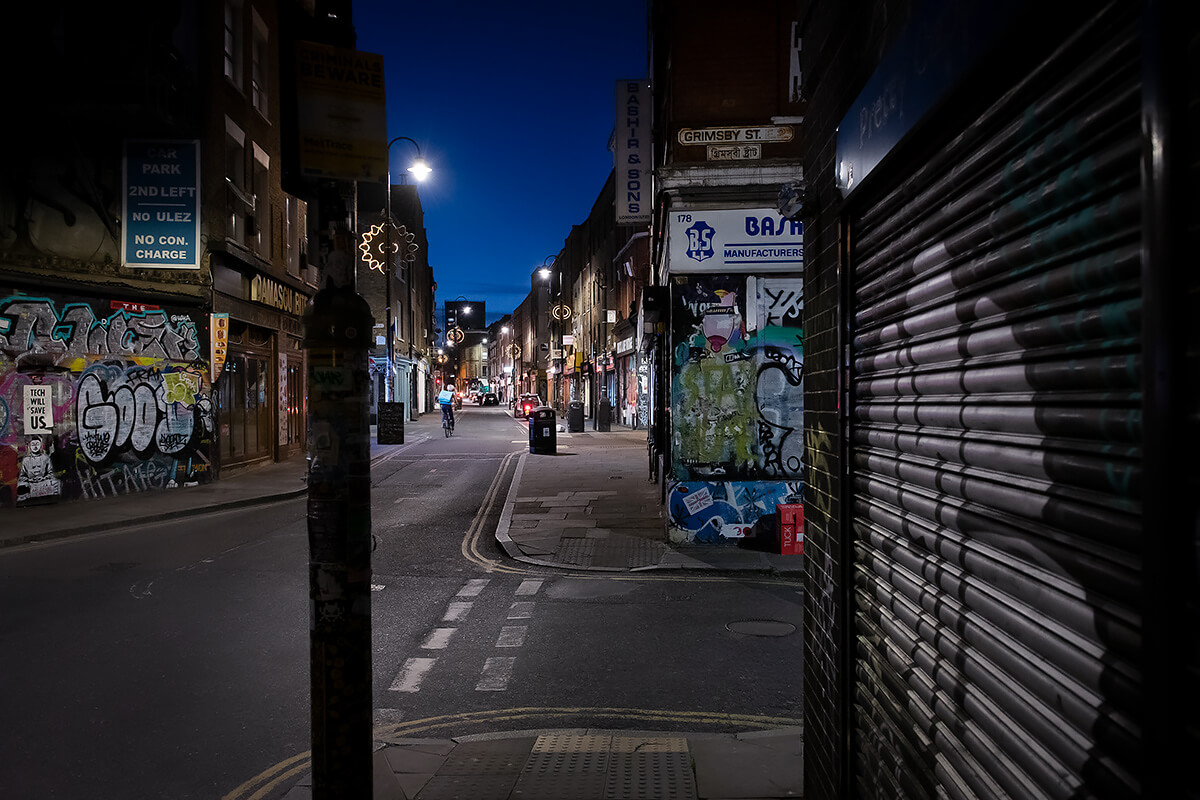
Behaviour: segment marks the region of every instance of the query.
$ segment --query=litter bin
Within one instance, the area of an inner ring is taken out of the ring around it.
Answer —
[[[534,454],[556,454],[556,417],[554,409],[548,406],[542,406],[533,410],[529,417],[529,453]]]
[[[584,428],[584,407],[582,401],[573,401],[568,404],[568,431],[573,433],[576,432],[583,432]]]
[[[607,397],[602,397],[600,400],[597,415],[597,430],[602,431],[610,431],[610,427],[611,421],[610,417],[611,413],[611,404]]]

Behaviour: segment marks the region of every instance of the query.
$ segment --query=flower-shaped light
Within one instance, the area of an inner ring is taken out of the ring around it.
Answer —
[[[384,261],[387,254],[387,238],[384,234],[384,224],[373,224],[369,230],[363,234],[359,248],[362,252],[364,260],[370,268],[385,273]],[[394,254],[398,248],[398,244],[393,241],[391,250]]]

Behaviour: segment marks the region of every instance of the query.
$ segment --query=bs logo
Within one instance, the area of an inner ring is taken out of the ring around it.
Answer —
[[[715,255],[712,243],[715,232],[713,228],[700,219],[686,230],[688,241],[688,248],[686,252],[689,257],[700,262]]]

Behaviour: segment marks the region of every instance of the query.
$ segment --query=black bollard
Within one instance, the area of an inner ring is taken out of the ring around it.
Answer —
[[[308,352],[309,429],[308,506],[311,690],[313,797],[317,800],[370,800],[372,793],[372,715],[370,569],[371,518],[370,513],[370,452],[368,351],[373,325],[369,304],[350,287],[329,287],[318,292],[304,317],[305,333],[304,346]]]

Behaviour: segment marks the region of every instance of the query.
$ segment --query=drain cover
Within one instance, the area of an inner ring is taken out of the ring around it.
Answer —
[[[747,620],[728,623],[725,628],[731,632],[754,636],[779,637],[788,635],[795,632],[796,626],[790,623],[774,620]]]

